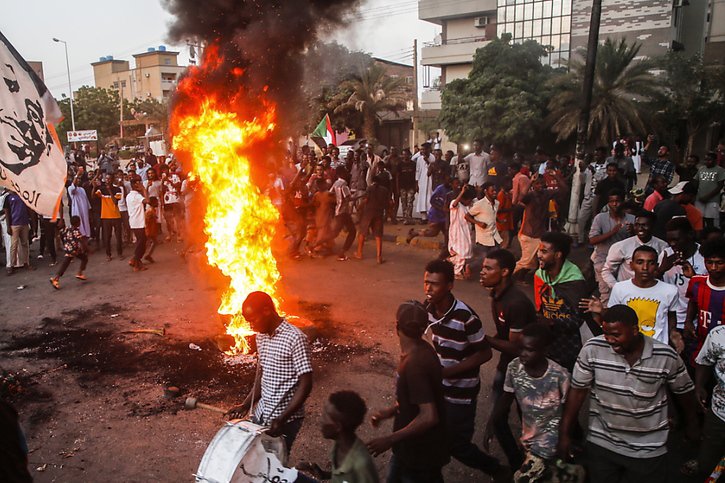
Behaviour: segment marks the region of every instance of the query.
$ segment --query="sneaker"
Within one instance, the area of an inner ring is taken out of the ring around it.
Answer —
[[[51,277],[49,280],[53,287],[58,290],[60,287],[59,279],[56,277]]]
[[[39,254],[37,257],[37,259],[42,259],[44,258],[43,254]]]

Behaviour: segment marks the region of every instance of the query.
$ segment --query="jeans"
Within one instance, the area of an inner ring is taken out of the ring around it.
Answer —
[[[103,243],[108,257],[111,257],[111,234],[113,230],[115,233],[117,255],[122,257],[122,222],[121,218],[113,218],[111,219],[101,219],[102,225],[102,233]]]
[[[704,474],[709,474],[715,467],[725,452],[725,421],[722,420],[709,409],[706,414],[703,432],[703,438],[698,457],[698,461],[700,472]]]
[[[417,469],[403,466],[393,454],[390,461],[388,474],[386,482],[389,483],[443,483],[443,478],[441,472],[441,468],[424,468]]]
[[[445,406],[447,436],[450,449],[450,455],[467,466],[481,470],[490,475],[496,473],[500,467],[499,460],[481,451],[476,445],[471,442],[474,432],[475,426],[476,404],[475,400],[470,404],[454,404],[446,401]]]
[[[414,188],[410,189],[400,189],[400,200],[402,207],[402,215],[405,220],[412,220],[413,207],[416,193]]]
[[[523,462],[523,456],[513,435],[509,425],[508,418],[510,408],[506,408],[505,413],[500,419],[493,421],[494,429],[494,433],[499,443],[509,462],[510,467],[513,469],[519,468]],[[501,372],[497,367],[494,377],[492,388],[494,406],[498,400],[503,394],[503,386],[505,378],[505,372]]]

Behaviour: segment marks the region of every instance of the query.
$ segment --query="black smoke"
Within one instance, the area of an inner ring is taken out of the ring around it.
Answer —
[[[187,39],[194,38],[209,44],[217,44],[225,62],[204,81],[233,92],[240,82],[250,96],[256,96],[266,87],[268,97],[278,105],[278,118],[281,129],[291,135],[299,113],[294,111],[299,104],[304,70],[304,53],[307,47],[324,35],[344,25],[346,17],[354,13],[361,0],[162,0],[165,8],[176,17],[170,26],[169,35],[171,42],[182,43]],[[236,66],[245,71],[241,76],[230,74]]]

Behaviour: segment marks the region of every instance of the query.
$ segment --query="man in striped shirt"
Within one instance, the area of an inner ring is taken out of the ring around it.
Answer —
[[[479,367],[492,358],[491,348],[486,341],[481,321],[475,312],[463,302],[456,299],[452,293],[454,282],[454,268],[451,262],[443,260],[434,260],[427,264],[424,275],[425,305],[429,315],[429,327],[432,334],[432,341],[442,367],[447,432],[451,455],[467,466],[478,469],[494,477],[494,481],[507,476],[508,468],[501,466],[498,460],[482,451],[471,441],[474,433],[477,398],[480,387]]]
[[[591,390],[587,448],[591,483],[613,483],[623,481],[667,481],[667,461],[668,411],[667,388],[673,393],[683,407],[686,418],[686,436],[694,442],[699,440],[699,434],[694,386],[686,370],[683,362],[672,348],[640,333],[636,312],[626,305],[611,306],[603,316],[602,323],[604,335],[590,339],[581,350],[573,372],[571,387],[565,407],[559,435],[559,454],[563,457],[569,456],[571,432],[583,403]]]

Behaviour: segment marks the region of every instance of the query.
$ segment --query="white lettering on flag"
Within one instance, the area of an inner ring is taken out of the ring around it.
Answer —
[[[55,216],[65,182],[67,169],[62,150],[54,140],[52,125],[63,119],[59,107],[44,84],[4,36],[0,32],[0,186],[4,186],[17,193],[29,207],[41,215]]]

